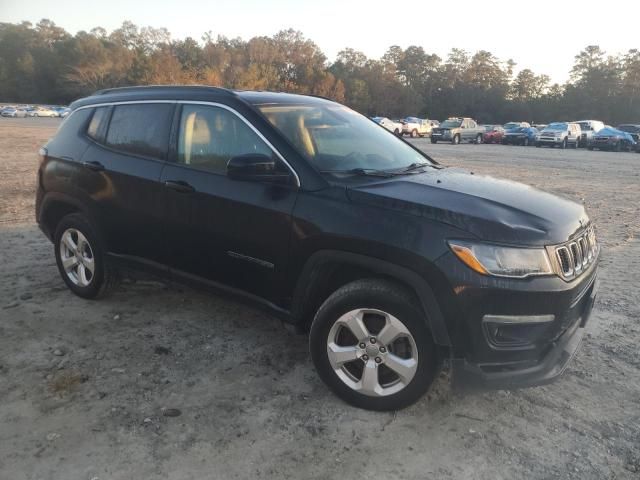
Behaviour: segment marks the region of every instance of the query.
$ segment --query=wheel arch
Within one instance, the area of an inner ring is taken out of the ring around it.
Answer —
[[[393,281],[406,288],[415,296],[425,314],[426,321],[436,344],[449,347],[451,343],[443,314],[433,290],[425,279],[415,272],[405,267],[380,259],[350,252],[334,250],[323,250],[313,253],[306,262],[299,277],[294,291],[291,309],[292,320],[304,329],[308,329],[318,308],[335,290],[352,281],[363,278],[379,278]]]
[[[85,215],[90,222],[93,217],[88,206],[72,196],[59,192],[48,192],[44,197],[37,216],[37,221],[43,231],[48,238],[52,241],[57,226],[61,219],[67,215],[74,213],[80,213]]]

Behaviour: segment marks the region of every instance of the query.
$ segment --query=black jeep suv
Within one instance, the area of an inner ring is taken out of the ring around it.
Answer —
[[[401,408],[417,400],[430,386],[443,360],[450,362],[454,386],[512,388],[546,383],[559,376],[577,350],[595,298],[598,250],[592,225],[582,205],[515,183],[444,167],[402,139],[350,109],[325,99],[281,93],[239,92],[210,87],[135,87],[100,91],[72,104],[72,112],[41,152],[36,205],[38,224],[52,241],[61,278],[74,293],[85,298],[99,297],[127,265],[229,293],[266,307],[285,320],[310,331],[310,354],[321,378],[343,399],[359,407],[382,410]]]

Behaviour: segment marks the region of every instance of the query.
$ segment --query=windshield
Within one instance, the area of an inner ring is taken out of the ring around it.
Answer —
[[[586,122],[580,122],[578,123],[580,126],[582,131],[588,131],[592,130],[590,123]]]
[[[462,122],[458,120],[446,120],[440,124],[440,127],[445,128],[458,128],[461,126]]]
[[[506,123],[503,128],[506,130],[511,129],[517,128],[521,126],[520,123],[516,122],[508,122],[510,123]]]
[[[553,123],[551,124],[550,124],[544,129],[549,130],[566,130],[568,127],[569,126],[565,123]]]
[[[336,104],[328,104],[306,105],[257,105],[259,109],[273,126],[281,132],[311,164],[321,171],[347,171],[356,169],[375,170],[390,170],[403,169],[415,164],[430,163],[429,159],[399,139],[392,133],[377,126],[365,117],[346,107]]]
[[[419,123],[420,121],[421,120],[415,117],[407,117],[406,119],[405,117],[405,122],[410,123]]]
[[[617,128],[622,131],[633,133],[637,133],[640,132],[640,128],[639,126],[631,125],[619,125]]]

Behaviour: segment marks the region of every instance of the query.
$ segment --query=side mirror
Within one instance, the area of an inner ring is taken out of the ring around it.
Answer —
[[[227,164],[227,176],[231,179],[238,180],[262,182],[286,184],[290,182],[291,174],[287,171],[278,168],[278,163],[270,156],[263,154],[255,154],[251,153],[232,157]]]

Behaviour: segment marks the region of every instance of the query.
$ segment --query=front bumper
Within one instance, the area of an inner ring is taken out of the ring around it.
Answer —
[[[591,287],[581,313],[575,322],[556,340],[549,345],[545,353],[538,362],[525,362],[521,365],[514,363],[495,363],[488,365],[473,364],[463,359],[454,359],[452,364],[453,372],[453,387],[457,390],[500,389],[515,389],[542,385],[550,383],[557,379],[565,370],[581,346],[586,324],[590,316],[595,300],[598,288],[598,283],[596,279]]]
[[[598,260],[594,261],[582,275],[569,282],[555,276],[530,277],[526,279],[502,279],[480,275],[460,265],[460,261],[452,255],[446,255],[438,261],[441,271],[454,272],[449,277],[454,293],[453,303],[446,308],[449,333],[452,341],[452,352],[451,356],[453,385],[456,390],[495,389],[512,389],[549,383],[561,375],[579,348],[598,291],[597,272]],[[523,323],[506,323],[503,336],[487,325],[486,317],[523,318]],[[537,324],[527,323],[531,318],[552,318],[550,322]],[[506,343],[497,342],[506,339],[510,341]],[[510,343],[515,337],[516,343]]]
[[[514,144],[519,145],[524,143],[527,137],[523,136],[504,136],[502,139],[502,143],[507,144]]]
[[[563,137],[542,137],[538,138],[537,143],[543,145],[559,145],[563,143],[564,139]]]

